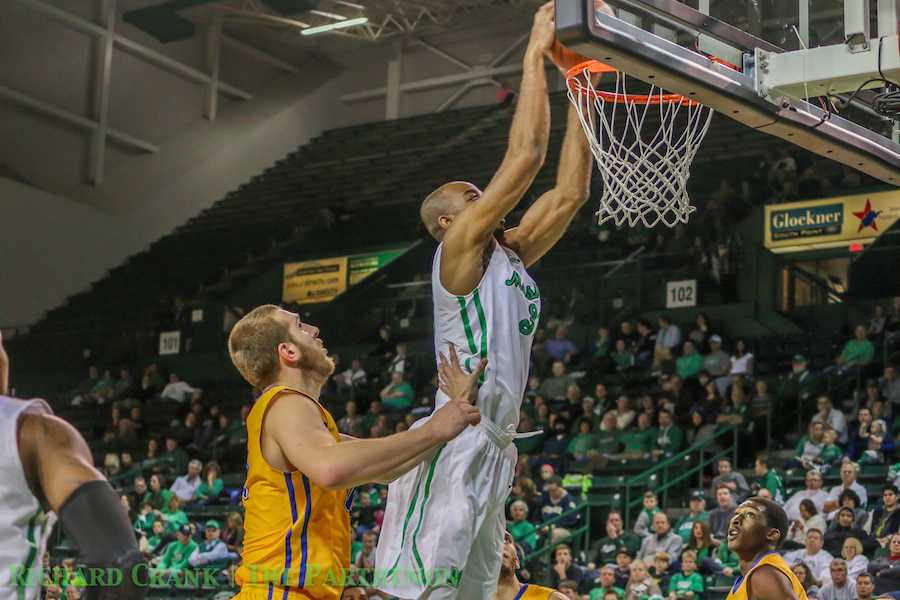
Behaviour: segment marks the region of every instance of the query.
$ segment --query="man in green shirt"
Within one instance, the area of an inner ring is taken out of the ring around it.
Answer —
[[[655,461],[663,457],[668,458],[680,451],[684,441],[684,433],[674,422],[673,415],[667,409],[661,409],[658,417],[659,425],[655,442],[655,447],[652,451],[652,456]]]
[[[624,458],[634,459],[643,458],[648,458],[654,446],[656,439],[656,430],[651,425],[650,418],[647,413],[641,413],[638,417],[638,429],[622,434],[619,440],[624,444],[623,453]]]
[[[685,341],[683,345],[683,353],[676,361],[676,373],[683,379],[696,376],[703,368],[704,361],[703,356],[697,352],[693,342],[689,341]]]
[[[728,425],[735,426],[742,433],[748,433],[752,422],[750,416],[749,405],[747,397],[747,392],[744,386],[736,383],[732,386],[731,395],[731,402],[728,406],[717,418],[717,423],[721,425]]]
[[[166,548],[161,561],[157,567],[151,570],[152,575],[167,577],[180,577],[183,571],[189,568],[189,560],[191,555],[197,548],[197,544],[192,539],[192,532],[190,526],[185,524],[180,527],[176,534],[176,541],[171,542]]]
[[[781,477],[774,468],[768,467],[768,456],[764,454],[759,454],[756,458],[754,469],[758,484],[760,488],[768,489],[773,499],[776,503],[783,504],[787,498],[787,494]]]
[[[590,420],[581,417],[576,424],[578,429],[575,435],[570,439],[567,451],[578,461],[586,460],[588,454],[596,450],[596,440]]]
[[[675,524],[674,532],[681,537],[684,542],[685,546],[687,546],[692,536],[693,524],[696,522],[708,522],[708,513],[705,509],[705,495],[703,490],[698,489],[691,492],[689,502],[690,512],[682,516]]]
[[[396,371],[391,373],[391,382],[381,390],[380,396],[383,404],[389,411],[400,412],[406,411],[412,406],[415,394],[409,383],[404,380],[402,373]]]
[[[616,417],[614,413],[610,411],[604,414],[603,418],[599,427],[595,434],[596,438],[596,450],[603,455],[610,455],[618,453],[620,442],[620,434],[617,428]]]
[[[784,405],[795,406],[798,401],[803,409],[822,389],[822,380],[811,372],[808,367],[808,360],[805,356],[797,354],[792,359],[792,371],[783,382],[776,399]]]
[[[634,556],[640,548],[641,538],[637,535],[624,529],[624,525],[621,513],[615,510],[611,510],[608,515],[606,525],[607,535],[593,544],[591,554],[596,565],[603,565],[615,563],[618,552],[624,548]]]
[[[373,399],[370,403],[368,411],[362,416],[363,426],[367,437],[371,429],[378,420],[381,415],[384,414],[381,400],[377,399]]]
[[[682,573],[677,573],[671,578],[668,593],[668,600],[693,600],[700,597],[704,590],[703,579],[701,575],[697,572],[697,554],[689,549],[682,554]]]
[[[610,591],[614,592],[620,600],[624,598],[625,591],[615,585],[615,568],[610,564],[604,564],[600,569],[600,574],[595,583],[601,586],[595,588],[590,591],[589,600],[603,600],[606,593]]]
[[[160,455],[159,462],[167,463],[171,468],[171,473],[185,473],[189,460],[189,456],[179,445],[177,438],[173,436],[167,436],[165,443],[166,451]]]
[[[836,362],[839,367],[839,373],[854,367],[866,366],[872,362],[874,355],[874,345],[867,338],[867,331],[865,326],[861,325],[857,325],[854,331],[854,338],[850,340],[846,343],[840,356],[836,357]]]

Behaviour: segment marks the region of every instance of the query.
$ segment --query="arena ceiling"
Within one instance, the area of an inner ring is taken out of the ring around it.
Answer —
[[[331,35],[359,38],[366,41],[375,41],[410,33],[439,30],[462,25],[488,16],[509,15],[509,11],[530,10],[537,3],[532,0],[461,0],[453,1],[431,0],[322,0],[318,8],[296,19],[313,26],[333,22],[332,14],[349,18],[365,16],[370,20],[368,24],[341,32],[335,32]],[[235,2],[219,4],[219,10],[226,10],[227,20],[234,22],[243,18],[247,21],[271,22],[274,26],[280,23],[273,18],[271,9],[258,0],[236,0]],[[285,26],[290,27],[292,23],[282,22]]]
[[[323,36],[301,38],[311,43],[326,38],[352,38],[364,41],[375,42],[408,34],[435,32],[487,21],[509,19],[533,12],[540,0],[236,0],[215,1],[205,0],[119,0],[119,8],[126,21],[149,23],[159,20],[160,13],[168,12],[197,25],[205,25],[221,19],[225,28],[233,29],[267,31],[270,35],[294,36],[304,29],[334,23],[342,20],[366,17],[369,23],[344,30],[333,31]],[[135,15],[140,15],[148,18],[129,18]]]

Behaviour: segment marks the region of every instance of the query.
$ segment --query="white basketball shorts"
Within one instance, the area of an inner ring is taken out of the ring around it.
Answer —
[[[398,598],[439,600],[490,600],[499,576],[504,532],[506,526],[505,503],[512,485],[518,453],[512,442],[518,436],[483,418],[479,425],[469,427],[453,440],[440,448],[431,460],[423,463],[390,484],[384,521],[376,552],[375,587]]]

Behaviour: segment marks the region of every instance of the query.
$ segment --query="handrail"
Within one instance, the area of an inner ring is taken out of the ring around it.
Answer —
[[[641,503],[643,492],[637,498],[631,499],[631,493],[632,487],[646,487],[647,479],[662,471],[662,480],[660,485],[655,488],[655,492],[667,495],[669,489],[698,473],[702,482],[702,475],[705,467],[730,453],[732,454],[732,462],[736,463],[737,447],[737,427],[730,425],[721,428],[717,428],[713,435],[700,441],[646,470],[625,480],[624,489],[623,517],[626,528],[631,526],[631,511]],[[700,459],[696,465],[680,473],[673,479],[669,479],[669,467],[683,461],[695,452],[699,452]],[[730,448],[726,447],[707,460],[703,458],[710,444],[730,433],[734,435],[734,442]]]
[[[640,484],[639,480],[655,473],[681,460],[690,453],[700,450],[725,433],[734,429],[734,426],[729,426],[716,430],[714,434],[710,437],[706,438],[699,442],[695,442],[693,445],[663,461],[658,463],[649,469],[631,477],[625,481],[625,486]]]
[[[547,521],[539,523],[538,528],[548,528],[551,533],[547,537],[548,540],[552,538],[552,529],[557,522],[574,514],[584,512],[583,523],[573,530],[569,530],[569,536],[554,543],[549,543],[525,556],[524,562],[527,562],[550,553],[558,546],[564,543],[568,543],[580,536],[583,536],[582,543],[583,547],[587,549],[587,542],[590,530],[590,509],[591,503],[588,501],[581,501],[573,508],[563,512]],[[514,538],[517,543],[522,540]]]

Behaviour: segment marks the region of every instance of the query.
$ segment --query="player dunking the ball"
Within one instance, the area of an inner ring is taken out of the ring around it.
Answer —
[[[504,218],[517,206],[542,166],[547,151],[550,113],[544,58],[559,61],[551,2],[538,9],[524,60],[523,77],[506,156],[484,192],[471,183],[452,181],[427,196],[421,207],[421,220],[439,244],[433,260],[432,286],[436,354],[453,357],[458,348],[463,369],[472,370],[482,358],[489,362],[480,384],[477,401],[483,418],[478,427],[470,427],[454,440],[438,448],[432,457],[390,485],[384,522],[376,554],[376,572],[381,578],[379,589],[400,598],[490,600],[500,571],[506,502],[518,456],[514,446],[521,402],[526,386],[532,342],[541,312],[541,292],[527,270],[556,244],[588,196],[592,157],[575,109],[570,109],[555,187],[535,201],[516,228],[504,230]],[[437,393],[436,407],[449,401],[445,393]]]
[[[785,561],[776,551],[788,530],[788,520],[782,508],[771,500],[753,496],[737,508],[727,531],[727,547],[740,558],[740,575],[733,586],[726,600],[806,600],[807,596],[802,585]]]

